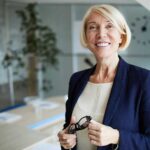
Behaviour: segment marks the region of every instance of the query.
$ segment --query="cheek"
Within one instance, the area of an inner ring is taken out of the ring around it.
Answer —
[[[88,41],[90,45],[91,41],[93,43],[95,40],[95,36],[92,34],[88,35],[87,36],[87,43]]]
[[[114,41],[118,44],[122,42],[121,34],[117,32],[115,32],[112,34],[113,36]]]

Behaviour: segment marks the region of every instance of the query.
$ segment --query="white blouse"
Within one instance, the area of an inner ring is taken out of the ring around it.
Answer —
[[[84,116],[89,115],[93,118],[92,119],[98,122],[102,123],[105,111],[110,94],[113,83],[114,82],[106,83],[96,83],[88,82],[84,90],[78,100],[73,111],[73,116],[75,116],[77,121]],[[96,150],[96,146],[92,145],[91,144],[88,137],[87,129],[85,129],[78,132],[77,133],[77,149],[80,150],[86,149],[87,150]]]

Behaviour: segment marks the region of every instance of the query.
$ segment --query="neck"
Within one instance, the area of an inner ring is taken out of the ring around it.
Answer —
[[[97,60],[97,62],[96,69],[94,73],[91,77],[90,80],[93,82],[99,83],[103,82],[101,83],[108,82],[112,82],[114,79],[116,72],[116,71],[118,64],[119,60],[118,56],[116,57],[111,57],[111,58],[109,57],[108,59],[104,58],[106,59]]]

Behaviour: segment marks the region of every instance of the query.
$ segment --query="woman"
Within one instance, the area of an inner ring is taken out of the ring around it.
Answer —
[[[114,149],[125,150],[150,150],[150,91],[149,93],[150,85],[150,72],[147,70],[127,63],[118,55],[118,51],[127,48],[130,42],[131,36],[130,30],[122,14],[115,8],[109,5],[99,5],[97,6],[92,6],[87,12],[84,17],[81,35],[81,43],[93,53],[97,62],[93,68],[81,71],[73,74],[70,80],[69,87],[68,100],[66,104],[66,122],[63,130],[58,133],[59,140],[62,147],[62,149],[83,150],[110,150]],[[79,131],[74,134],[68,134],[68,129],[71,123],[76,123],[81,117],[89,115],[93,118],[90,122],[87,129]]]

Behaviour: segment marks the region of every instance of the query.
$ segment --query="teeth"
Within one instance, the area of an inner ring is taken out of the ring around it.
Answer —
[[[104,47],[109,45],[109,43],[105,43],[107,42],[103,43],[101,43],[95,44],[99,47]]]

